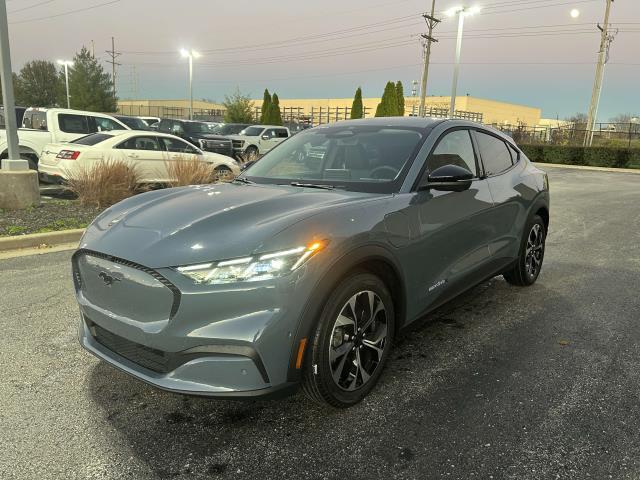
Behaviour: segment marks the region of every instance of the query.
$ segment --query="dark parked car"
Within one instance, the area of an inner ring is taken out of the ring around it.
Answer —
[[[115,118],[126,125],[128,127],[133,130],[149,131],[151,130],[148,124],[142,119],[138,117],[126,116],[118,115],[114,115],[114,119]]]
[[[23,117],[27,107],[15,106],[16,120],[16,124],[19,129],[22,125]],[[0,105],[0,128],[3,129],[5,128],[5,118],[4,107]]]
[[[180,137],[205,151],[221,154],[233,157],[234,153],[231,140],[221,135],[212,132],[207,123],[198,121],[167,119],[163,119],[159,122],[157,130],[164,133],[169,133]]]
[[[407,117],[357,120],[331,124],[301,132],[272,150],[231,183],[156,191],[134,196],[108,209],[89,226],[73,259],[74,281],[81,312],[80,341],[87,350],[133,376],[169,391],[225,398],[277,395],[293,391],[300,383],[312,399],[342,408],[360,401],[378,381],[398,331],[459,294],[494,275],[502,275],[511,285],[531,286],[540,275],[549,220],[549,195],[547,174],[536,168],[510,138],[496,130],[467,121]]]

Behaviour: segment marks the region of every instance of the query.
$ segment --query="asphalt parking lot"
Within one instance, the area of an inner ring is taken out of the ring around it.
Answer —
[[[640,470],[640,175],[551,168],[552,217],[544,268],[537,284],[525,290],[510,286],[499,277],[482,284],[429,317],[397,342],[392,360],[376,390],[360,405],[345,411],[333,411],[314,406],[300,394],[282,401],[244,403],[190,398],[158,391],[96,360],[79,347],[76,337],[77,308],[73,297],[68,252],[1,260],[0,411],[0,479],[14,479],[299,478],[354,479],[390,478],[513,479],[638,479]]]

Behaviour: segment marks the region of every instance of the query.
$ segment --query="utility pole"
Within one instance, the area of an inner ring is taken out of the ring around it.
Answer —
[[[601,36],[600,49],[598,53],[598,60],[595,77],[590,106],[588,114],[588,118],[584,142],[584,146],[591,146],[593,138],[593,132],[594,131],[602,88],[605,65],[608,61],[610,45],[614,38],[614,35],[609,35],[609,22],[610,12],[613,0],[607,0],[603,27],[598,24],[598,28],[601,32]]]
[[[430,59],[431,47],[432,42],[437,42],[439,41],[432,36],[434,29],[441,20],[435,18],[435,0],[432,0],[431,15],[424,14],[423,17],[428,25],[428,33],[420,36],[425,40],[423,56],[424,54],[424,65],[421,84],[420,97],[419,116],[425,116],[425,111],[426,93]]]
[[[91,54],[94,59],[95,57],[95,44],[94,40],[91,40]]]
[[[116,67],[122,64],[116,62],[116,58],[122,54],[115,50],[115,44],[114,37],[111,37],[112,43],[112,49],[105,52],[111,57],[111,60],[105,60],[112,65],[112,74],[113,96],[116,100]]]

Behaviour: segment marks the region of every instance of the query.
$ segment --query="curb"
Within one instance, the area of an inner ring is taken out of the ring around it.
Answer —
[[[74,243],[79,243],[81,237],[85,230],[83,229],[76,229],[72,230],[67,230],[52,232],[25,235],[0,238],[0,252],[4,251],[22,249],[27,248],[38,247],[42,245],[53,246],[61,244]]]
[[[599,167],[593,166],[571,165],[563,164],[559,164],[536,162],[532,162],[534,166],[545,168],[550,167],[580,170],[605,172],[622,173],[640,174],[640,169],[618,168]]]

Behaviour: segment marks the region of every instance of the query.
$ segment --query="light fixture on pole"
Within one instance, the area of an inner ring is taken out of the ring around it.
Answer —
[[[193,59],[201,56],[197,51],[193,50],[181,49],[180,53],[184,58],[188,58],[189,62],[189,94],[190,102],[189,115],[189,119],[193,119],[193,65]]]
[[[68,68],[73,66],[73,62],[72,61],[64,60],[58,60],[57,63],[63,66],[64,66],[65,78],[66,90],[67,104],[67,108],[71,109],[70,104],[69,79],[68,72]]]
[[[570,13],[571,18],[577,19],[580,15],[581,14],[580,10],[574,8],[574,9],[571,10]]]
[[[450,9],[445,12],[447,16],[452,17],[458,14],[458,27],[456,49],[456,59],[455,63],[450,104],[449,113],[450,118],[453,118],[455,113],[455,107],[460,63],[464,20],[465,16],[470,16],[480,12],[481,8],[477,6],[470,7],[458,6]]]

